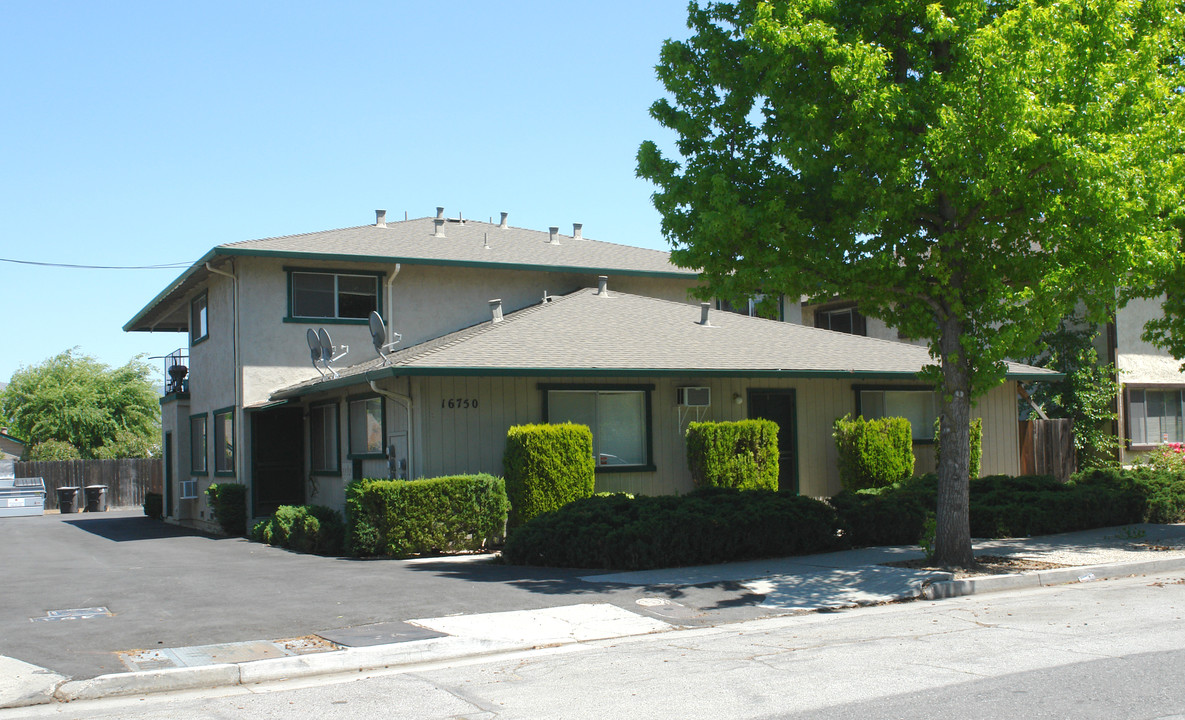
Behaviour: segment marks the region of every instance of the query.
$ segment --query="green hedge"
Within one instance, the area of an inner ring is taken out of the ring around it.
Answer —
[[[161,519],[163,516],[163,498],[162,494],[153,492],[146,492],[143,507],[145,516],[155,519]]]
[[[838,467],[842,486],[848,491],[887,486],[912,477],[915,461],[913,450],[911,426],[907,419],[895,417],[866,420],[861,416],[851,420],[847,415],[834,421],[833,433],[838,453]]]
[[[338,511],[324,506],[312,505],[308,506],[280,506],[272,517],[261,521],[254,526],[251,533],[252,540],[301,552],[328,555],[341,555],[344,532],[344,526],[341,515]]]
[[[836,512],[826,504],[810,498],[765,490],[740,491],[727,488],[704,488],[682,496],[634,497],[621,494],[596,496],[576,501],[558,510],[538,516],[509,536],[502,556],[509,564],[610,569],[641,569],[722,562],[746,559],[824,552],[840,548]]]
[[[362,479],[348,483],[346,490],[346,551],[353,556],[405,556],[418,553],[480,550],[503,535],[509,508],[504,480],[487,474],[479,474],[407,481]]]
[[[504,466],[506,489],[511,505],[508,528],[514,529],[540,514],[557,509],[577,499],[592,496],[594,488],[595,468],[592,451],[592,435],[588,426],[564,423],[511,426],[508,432],[503,462]]]
[[[970,421],[969,434],[970,438],[969,455],[969,478],[978,478],[981,470],[982,444],[982,418],[975,418]],[[935,419],[934,425],[935,439],[935,468],[941,461],[941,417]]]
[[[246,508],[246,486],[236,483],[216,483],[209,486],[206,491],[216,520],[226,535],[240,537],[246,534],[247,513]]]
[[[686,432],[688,463],[695,487],[725,487],[743,490],[756,489],[778,490],[779,473],[778,426],[774,421],[754,419],[734,422],[691,422]]]

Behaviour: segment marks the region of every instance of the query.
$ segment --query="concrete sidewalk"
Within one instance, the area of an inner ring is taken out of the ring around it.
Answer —
[[[572,580],[581,584],[578,603],[550,607],[413,618],[402,621],[356,625],[285,640],[251,640],[119,653],[125,666],[136,670],[76,679],[17,659],[0,657],[0,708],[68,700],[264,682],[297,677],[453,660],[603,639],[670,631],[737,619],[726,612],[730,603],[765,609],[763,616],[883,603],[921,597],[934,598],[1185,569],[1185,526],[1140,525],[1024,539],[977,542],[976,554],[1004,555],[1061,564],[1066,568],[1016,574],[955,579],[948,573],[887,567],[883,563],[922,557],[916,548],[872,548],[818,555],[630,573],[586,574]],[[455,561],[462,564],[481,561],[471,558]]]

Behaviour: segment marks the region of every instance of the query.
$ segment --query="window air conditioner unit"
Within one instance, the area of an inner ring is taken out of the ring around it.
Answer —
[[[706,407],[710,406],[710,387],[679,387],[677,390],[677,405],[684,407]]]

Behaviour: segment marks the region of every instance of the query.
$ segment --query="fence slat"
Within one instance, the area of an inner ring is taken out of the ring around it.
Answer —
[[[112,460],[81,460],[26,462],[16,462],[14,467],[15,477],[41,477],[45,480],[46,491],[45,508],[58,510],[57,487],[82,487],[101,484],[107,486],[107,500],[109,508],[142,506],[146,492],[161,492],[163,485],[163,464],[161,459],[141,458],[128,458]]]

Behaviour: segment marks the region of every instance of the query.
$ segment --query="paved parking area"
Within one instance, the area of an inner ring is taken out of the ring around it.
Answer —
[[[759,600],[735,582],[699,588],[624,586],[582,581],[589,571],[501,566],[476,557],[405,560],[359,560],[302,555],[236,538],[216,538],[145,518],[138,509],[95,514],[74,514],[0,519],[0,653],[77,679],[127,670],[115,653],[255,640],[273,640],[417,618],[542,608],[595,601],[608,602],[649,615],[648,606],[635,601],[658,593],[677,600],[687,616],[683,624],[754,617],[771,612],[755,607]],[[79,617],[54,612],[83,610]]]

